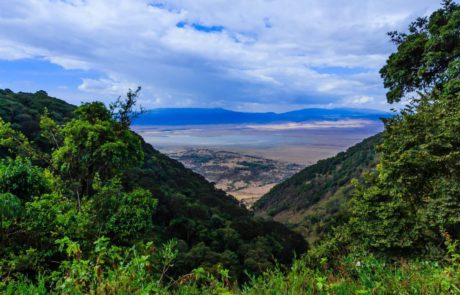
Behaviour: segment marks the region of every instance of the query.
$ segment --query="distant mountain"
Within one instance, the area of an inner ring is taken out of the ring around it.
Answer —
[[[196,125],[219,124],[231,124],[254,123],[260,124],[290,122],[318,121],[327,120],[356,119],[362,119],[377,120],[383,117],[387,117],[392,114],[382,111],[367,109],[339,108],[332,109],[316,108],[311,108],[282,113],[275,113],[271,112],[261,113],[237,112],[219,108],[161,108],[147,111],[133,122],[137,125]]]
[[[375,166],[378,158],[374,147],[381,143],[382,134],[377,134],[355,145],[331,158],[319,161],[315,164],[307,167],[274,187],[266,194],[256,201],[252,208],[257,215],[270,218],[288,224],[311,242],[317,241],[326,230],[343,212],[344,205],[352,193],[351,179],[362,177],[363,172],[367,171]]]

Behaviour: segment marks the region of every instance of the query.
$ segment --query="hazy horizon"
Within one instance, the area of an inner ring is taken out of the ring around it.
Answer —
[[[139,134],[149,143],[162,152],[169,153],[182,149],[197,148],[207,148],[217,150],[230,151],[252,155],[304,165],[310,165],[321,159],[333,156],[368,137],[374,135],[383,130],[383,122],[376,120],[344,120],[340,121],[322,121],[295,125],[291,123],[271,124],[234,124],[206,125],[146,126],[136,125],[132,126],[133,130]]]

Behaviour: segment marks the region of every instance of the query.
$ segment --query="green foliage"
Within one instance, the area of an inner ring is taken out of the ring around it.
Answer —
[[[275,186],[272,190],[257,201],[254,205],[254,210],[264,210],[276,208],[289,208],[295,210],[305,209],[327,196],[333,193],[348,183],[355,177],[359,177],[361,173],[375,163],[375,157],[374,146],[380,142],[380,135],[376,135],[350,148],[346,152],[342,152],[331,158],[319,161],[315,164],[307,167],[287,180]]]
[[[144,239],[148,240],[153,238],[153,219],[154,209],[157,204],[157,200],[153,198],[149,191],[142,189],[137,189],[131,192],[124,192],[121,184],[118,179],[112,179],[106,185],[101,185],[99,180],[94,184],[95,192],[93,199],[92,206],[94,209],[94,220],[100,234],[108,236],[114,240],[124,244],[129,244],[133,241]]]
[[[412,252],[421,251],[425,252],[433,250],[442,240],[441,231],[446,230],[456,238],[460,237],[460,198],[460,187],[458,182],[460,171],[458,166],[460,142],[458,138],[460,112],[460,93],[445,92],[421,97],[416,106],[410,106],[407,111],[387,122],[387,126],[382,147],[382,159],[375,174],[369,176],[363,187],[358,190],[353,204],[356,220],[355,224],[373,248]]]
[[[33,142],[41,148],[48,151],[52,145],[47,140],[43,140],[40,136],[40,127],[38,123],[41,115],[45,113],[46,108],[48,111],[48,116],[59,124],[70,118],[75,107],[62,100],[48,96],[45,91],[38,91],[35,93],[27,93],[21,92],[15,93],[8,89],[0,90],[0,117],[5,121],[10,123],[12,128],[22,132],[29,140]],[[1,136],[0,138],[8,138]]]
[[[369,257],[353,258],[349,257],[345,258],[338,272],[322,269],[313,269],[306,266],[304,261],[300,260],[295,263],[287,274],[279,270],[275,270],[267,273],[261,277],[255,277],[243,290],[243,294],[439,294],[439,292],[456,292],[458,288],[458,277],[452,274],[445,274],[440,266],[434,263],[415,262],[392,265],[371,256]]]
[[[41,137],[48,141],[48,142],[52,143],[54,149],[55,148],[60,148],[58,147],[62,145],[63,138],[62,140],[62,135],[61,126],[49,116],[49,112],[47,108],[45,108],[43,114],[40,118],[40,124],[41,134],[40,132]]]
[[[42,169],[33,165],[30,160],[21,157],[17,157],[14,159],[9,158],[0,160],[0,193],[10,193],[23,200],[28,201],[34,197],[39,196],[49,191],[50,184]]]
[[[251,276],[250,280],[240,287],[231,283],[228,271],[224,268],[218,267],[215,273],[211,273],[202,268],[198,268],[170,283],[164,280],[161,270],[166,268],[172,262],[165,257],[175,257],[165,253],[171,253],[171,244],[165,245],[157,252],[148,244],[124,250],[110,245],[108,239],[102,238],[94,242],[95,256],[89,259],[81,258],[78,244],[67,238],[57,241],[70,258],[63,262],[57,271],[50,275],[40,275],[36,283],[30,281],[24,277],[6,282],[0,286],[0,290],[7,294],[48,294],[50,286],[53,293],[80,294],[88,293],[109,294],[144,294],[148,293],[163,294],[367,294],[457,294],[460,290],[460,264],[456,261],[449,264],[425,261],[400,261],[392,263],[369,255],[350,255],[343,258],[337,270],[329,269],[327,260],[323,260],[322,265],[318,267],[309,267],[307,259],[297,259],[287,271],[277,268],[269,270],[258,276]]]
[[[6,122],[0,117],[0,158],[8,156],[19,155],[19,156],[28,157],[35,159],[38,157],[38,152],[34,150],[29,141],[22,133],[17,131],[12,128],[11,123]]]
[[[275,188],[270,194],[289,192],[283,204],[278,197],[264,198],[257,208],[275,203],[285,210],[308,210],[324,201],[330,215],[338,212],[336,227],[329,226],[330,234],[288,268],[294,254],[304,252],[308,246],[300,237],[279,223],[254,219],[236,200],[217,190],[203,178],[156,151],[128,129],[131,113],[138,91],[128,93],[128,101],[114,103],[110,111],[101,103],[89,103],[77,108],[74,117],[62,127],[58,118],[71,118],[65,111],[73,108],[46,96],[45,92],[29,94],[0,90],[0,116],[12,124],[0,120],[0,156],[11,156],[0,162],[0,292],[8,294],[43,294],[52,292],[70,294],[149,294],[412,294],[460,294],[460,256],[458,246],[460,234],[460,117],[459,6],[451,1],[445,0],[443,8],[433,13],[429,19],[419,19],[409,27],[409,34],[391,33],[392,39],[400,46],[382,70],[390,102],[397,101],[410,91],[423,90],[401,113],[385,121],[385,132],[331,159],[322,161]],[[379,165],[361,178],[362,172],[375,164],[374,144],[379,144]],[[37,125],[41,115],[42,138],[35,129],[19,123],[24,119]],[[356,188],[350,201],[339,203],[349,195],[348,187],[352,177]],[[37,163],[23,157],[46,153]],[[43,102],[54,102],[49,113],[43,109]],[[34,164],[46,166],[52,149],[52,167],[40,168]],[[322,215],[309,214],[312,223]],[[36,146],[31,141],[38,138],[44,140]],[[29,118],[17,113],[21,108]]]
[[[460,6],[451,1],[444,1],[443,7],[428,18],[421,18],[410,25],[408,34],[391,33],[392,40],[399,45],[397,52],[390,56],[386,66],[381,71],[385,85],[389,89],[388,98],[390,103],[419,90],[418,96],[411,98],[408,105],[396,116],[385,120],[385,130],[378,140],[368,141],[370,148],[361,149],[365,152],[356,158],[351,152],[353,148],[357,156],[360,147],[365,147],[364,142],[347,151],[346,156],[329,159],[307,168],[275,188],[254,206],[258,212],[267,212],[276,218],[281,215],[289,223],[291,214],[296,229],[305,233],[310,240],[319,239],[319,244],[313,250],[316,261],[325,256],[336,260],[350,252],[366,250],[383,256],[400,257],[427,257],[438,260],[447,250],[443,245],[445,231],[455,239],[460,237],[460,189],[458,180],[460,176],[459,161],[460,142],[458,136],[460,129],[460,61],[460,38],[458,32],[460,25]],[[357,178],[353,188],[347,184],[352,177]],[[375,158],[374,145],[379,156]],[[356,173],[357,167],[364,167]],[[345,202],[352,195],[351,202]],[[376,169],[371,168],[378,162]],[[299,222],[299,216],[305,217]]]
[[[422,35],[429,37],[426,42],[434,51],[424,52],[422,58],[426,64],[420,70],[422,82],[430,86],[431,92],[424,94],[420,93],[418,98],[414,99],[396,116],[386,121],[383,142],[380,149],[382,155],[377,171],[369,174],[365,182],[358,187],[352,206],[352,218],[349,226],[354,229],[358,242],[372,250],[394,255],[426,255],[430,257],[436,257],[446,250],[442,245],[443,238],[442,234],[445,230],[456,239],[460,238],[460,186],[458,180],[460,176],[459,132],[460,128],[460,92],[459,81],[460,69],[458,60],[460,43],[458,28],[460,24],[460,6],[446,0],[443,9],[436,11],[423,26],[410,27],[410,34],[404,37],[396,55],[405,55],[405,49],[414,47],[411,40]],[[398,65],[403,71],[408,69],[406,65]],[[415,86],[409,82],[403,81],[409,88]],[[426,72],[426,67],[432,68],[434,72]],[[391,57],[387,67],[393,67]],[[456,32],[450,31],[455,28]]]
[[[129,89],[125,99],[118,98],[114,103],[111,103],[109,107],[113,116],[123,127],[128,128],[131,124],[132,120],[140,115],[144,111],[141,106],[138,112],[134,109],[137,102],[137,98],[138,98],[141,87],[137,87],[136,91]]]
[[[14,195],[10,193],[0,193],[0,223],[1,221],[0,231],[3,235],[2,229],[7,229],[11,226],[14,221],[21,213],[22,209],[22,205],[20,199]]]
[[[449,0],[444,0],[442,8],[436,11],[428,18],[425,17],[419,18],[409,26],[409,34],[394,32],[389,33],[391,39],[398,47],[397,52],[392,54],[387,61],[386,65],[380,71],[381,75],[384,80],[384,86],[389,89],[387,96],[388,102],[392,103],[400,101],[404,96],[418,90],[422,90],[429,91],[434,88],[441,91],[444,86],[446,79],[456,78],[448,73],[448,69],[458,62],[460,55],[460,36],[458,29],[460,26],[460,6],[453,1]]]
[[[331,158],[319,161],[315,164],[307,167],[298,173],[273,188],[253,205],[256,214],[269,216],[290,224],[297,232],[302,232],[309,241],[320,239],[323,234],[335,223],[339,222],[343,217],[345,204],[352,194],[351,179],[356,178],[361,178],[363,173],[375,165],[378,160],[374,147],[382,141],[381,133],[363,141]]]
[[[77,118],[66,124],[62,131],[62,136],[64,139],[63,145],[54,151],[52,157],[53,165],[62,177],[75,192],[77,197],[90,194],[93,180],[96,175],[105,181],[117,175],[123,170],[140,164],[143,158],[143,154],[138,137],[112,119],[109,110],[101,103],[87,103],[76,109]]]
[[[0,166],[0,178],[20,184],[15,188],[9,185],[2,197],[2,228],[0,246],[0,286],[10,286],[4,290],[22,290],[26,292],[41,292],[41,290],[72,293],[93,291],[106,292],[143,290],[159,288],[177,288],[176,281],[193,273],[193,269],[202,269],[206,274],[197,281],[196,287],[212,278],[217,283],[227,287],[229,282],[247,280],[246,271],[261,272],[278,262],[284,265],[291,262],[296,253],[304,253],[308,245],[301,237],[279,224],[255,220],[249,211],[239,205],[238,201],[215,188],[201,176],[186,169],[179,162],[172,160],[158,152],[127,128],[126,121],[100,103],[87,103],[76,109],[73,114],[59,113],[53,108],[30,111],[37,114],[34,125],[41,127],[41,132],[26,134],[40,140],[39,146],[27,138],[10,123],[4,123],[5,142],[10,143],[13,135],[27,142],[31,149],[42,156],[37,160],[29,160],[22,157],[4,160]],[[41,101],[46,94],[20,94]],[[8,92],[11,102],[19,98],[18,94]],[[10,149],[7,155],[14,157],[21,151]],[[223,285],[216,280],[224,277],[227,283]],[[125,114],[130,116],[130,108],[126,103]],[[145,270],[145,277],[137,276]],[[147,250],[141,245],[150,245]],[[18,189],[30,191],[20,193]],[[197,270],[195,278],[201,276]],[[157,249],[154,245],[164,245]]]

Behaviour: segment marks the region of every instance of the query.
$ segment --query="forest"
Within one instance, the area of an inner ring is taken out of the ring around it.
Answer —
[[[382,133],[335,157],[303,170],[275,188],[255,206],[274,216],[282,210],[303,210],[324,198],[345,190],[336,208],[328,213],[332,220],[320,228],[320,234],[308,243],[303,236],[287,225],[259,217],[197,174],[157,151],[129,128],[136,113],[135,105],[140,89],[132,90],[108,106],[96,101],[75,107],[44,92],[28,93],[0,89],[0,293],[9,294],[350,294],[460,294],[460,118],[460,6],[451,0],[444,0],[441,7],[429,16],[416,19],[405,32],[390,32],[389,37],[397,48],[380,71],[387,94],[388,103],[405,107],[395,109],[393,117],[384,119],[385,129]]]

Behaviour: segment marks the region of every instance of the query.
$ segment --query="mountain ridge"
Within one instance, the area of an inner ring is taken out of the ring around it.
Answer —
[[[255,112],[257,113],[233,111],[221,108],[160,108],[156,109],[151,109],[146,111],[133,121],[135,125],[196,125],[219,124],[232,124],[255,123],[261,124],[274,123],[302,122],[309,121],[360,119],[377,120],[391,116],[390,112],[371,109],[345,108],[308,108],[281,113],[269,112]]]

